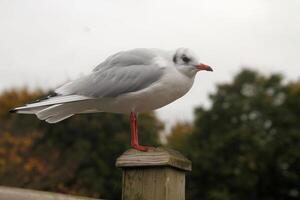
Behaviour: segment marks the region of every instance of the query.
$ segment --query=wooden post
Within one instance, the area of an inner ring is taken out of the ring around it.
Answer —
[[[181,154],[174,150],[160,147],[158,148],[152,148],[145,152],[138,151],[134,149],[131,149],[122,154],[116,161],[116,166],[122,168],[123,172],[122,193],[122,200],[185,200],[185,174],[187,171],[191,171],[191,162]]]

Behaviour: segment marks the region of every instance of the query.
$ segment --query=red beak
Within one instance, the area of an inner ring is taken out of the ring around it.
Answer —
[[[199,64],[194,66],[196,67],[196,68],[200,70],[210,71],[214,71],[213,70],[209,65],[203,64]]]

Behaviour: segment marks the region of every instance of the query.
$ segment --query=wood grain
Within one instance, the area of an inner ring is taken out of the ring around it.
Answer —
[[[121,168],[125,167],[152,166],[168,166],[176,168],[180,170],[189,171],[191,171],[192,168],[191,161],[189,160],[180,153],[177,151],[171,149],[159,147],[157,148],[151,148],[146,152],[142,152],[134,149],[130,149],[124,153],[118,158],[116,162],[116,166]]]

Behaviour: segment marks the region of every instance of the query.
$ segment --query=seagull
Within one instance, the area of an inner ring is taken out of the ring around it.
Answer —
[[[23,106],[14,108],[9,112],[27,114],[35,114],[40,120],[44,120],[49,123],[56,123],[68,118],[75,114],[84,113],[106,112],[115,113],[126,113],[130,115],[131,147],[140,151],[147,151],[149,147],[140,145],[138,141],[137,113],[142,112],[151,111],[162,107],[172,102],[186,94],[190,89],[194,83],[195,75],[200,71],[213,71],[209,65],[201,63],[195,54],[189,48],[181,48],[171,51],[156,49],[139,48],[126,51],[122,51],[112,55],[97,66],[89,74],[67,83],[56,89],[54,95],[50,95],[45,98]]]

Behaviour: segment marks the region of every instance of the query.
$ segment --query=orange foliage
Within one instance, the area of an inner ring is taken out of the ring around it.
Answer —
[[[30,101],[34,100],[39,97],[43,95],[43,93],[41,90],[33,91],[35,92],[31,92],[26,88],[22,88],[24,89],[14,89],[2,92],[2,93],[0,96],[0,119],[4,119],[4,118],[9,116],[9,114],[8,112],[11,108],[22,105],[27,102]]]
[[[6,132],[2,134],[1,133],[0,142],[0,168],[2,172],[3,172],[9,168],[11,169],[13,165],[14,166],[16,167],[18,166],[25,169],[27,171],[31,171],[34,169],[40,172],[42,172],[44,168],[43,164],[37,159],[35,158],[27,157],[28,152],[30,151],[33,144],[34,140],[38,138],[38,134],[37,133],[33,133],[20,136],[14,136],[12,133]]]

